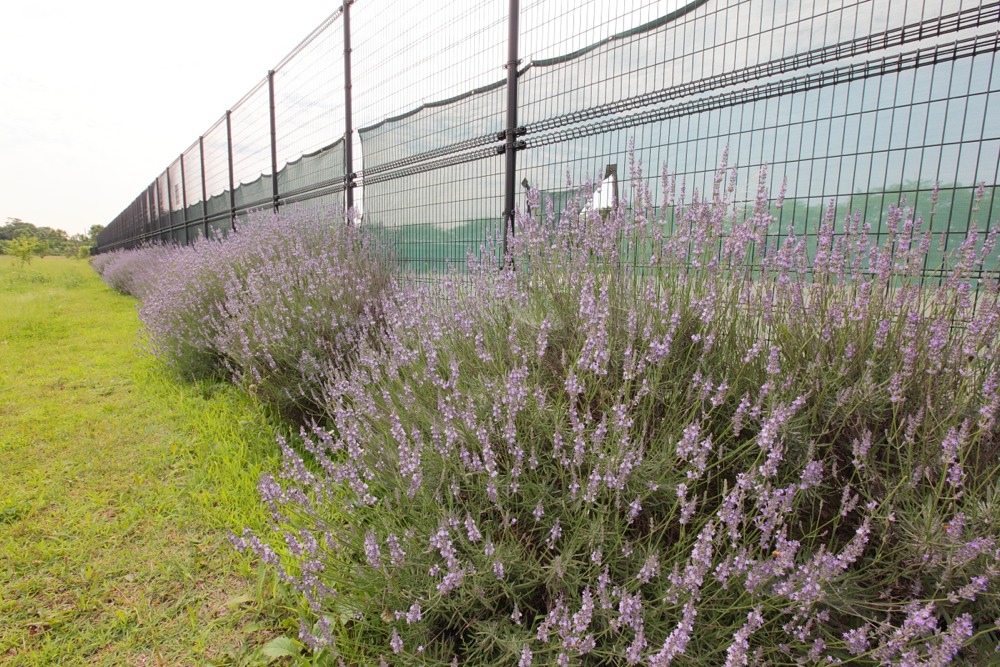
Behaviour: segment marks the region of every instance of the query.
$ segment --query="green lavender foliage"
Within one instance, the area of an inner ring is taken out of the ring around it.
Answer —
[[[303,431],[307,453],[286,446],[283,474],[262,479],[260,489],[274,516],[274,534],[234,537],[237,547],[254,551],[300,591],[310,610],[299,637],[319,653],[361,664],[564,665],[734,665],[832,661],[857,664],[984,664],[994,650],[998,600],[1000,305],[996,271],[986,273],[997,239],[971,230],[965,244],[949,257],[945,281],[929,286],[919,280],[932,239],[904,209],[891,208],[889,240],[876,246],[857,217],[837,225],[831,209],[812,239],[792,234],[768,248],[773,220],[764,173],[749,211],[733,205],[735,186],[722,168],[712,193],[674,204],[672,182],[665,176],[663,218],[653,217],[651,195],[640,188],[610,214],[588,210],[583,196],[559,214],[520,215],[504,271],[487,262],[433,290],[414,290],[396,303],[382,347],[363,347],[350,374],[330,367],[325,379],[326,424]]]

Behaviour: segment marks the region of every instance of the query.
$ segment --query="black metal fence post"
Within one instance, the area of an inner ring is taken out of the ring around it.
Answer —
[[[157,236],[160,224],[160,210],[158,190],[158,185],[155,179],[149,188],[149,193],[150,223],[147,232],[147,237],[144,242]]]
[[[199,146],[200,166],[201,178],[202,206],[203,214],[202,219],[205,238],[209,238],[209,229],[207,205],[207,193],[205,169],[204,144],[204,137],[202,134],[199,138]]]
[[[353,190],[354,186],[353,157],[353,144],[351,62],[350,7],[354,0],[343,0],[344,49],[345,134],[345,200],[347,209],[353,208],[354,204]]]
[[[174,236],[172,212],[173,197],[172,190],[172,184],[169,165],[165,172],[166,179],[167,199],[166,203],[167,213],[167,226],[166,231],[172,240]]]
[[[158,242],[162,228],[163,217],[162,208],[162,199],[161,197],[158,178],[154,181],[153,186],[156,208],[156,220],[155,231],[156,239]]]
[[[524,129],[517,126],[517,88],[519,60],[518,56],[519,16],[519,0],[509,0],[507,82],[506,126],[505,135],[505,175],[502,248],[501,266],[506,265],[508,249],[508,233],[514,234],[514,220],[516,177],[516,149],[524,147],[524,142],[518,143],[516,137],[524,133]]]
[[[187,241],[187,228],[188,218],[186,188],[186,180],[184,158],[184,153],[181,153],[179,159],[180,159],[181,181],[182,207],[182,222],[184,226],[185,240],[185,244]]]
[[[155,180],[149,187],[149,223],[147,231],[147,237],[142,242],[146,242],[150,239],[155,237],[158,232],[159,226],[159,216],[158,191],[157,183]]]
[[[235,199],[234,174],[234,162],[232,138],[231,115],[231,110],[226,110],[226,126],[227,136],[228,158],[229,192],[231,218],[230,216],[232,232],[236,230]]]
[[[270,138],[272,177],[272,206],[274,211],[278,211],[279,201],[279,189],[278,182],[276,140],[276,122],[275,107],[274,70],[269,70],[268,75],[269,107],[270,129]]]

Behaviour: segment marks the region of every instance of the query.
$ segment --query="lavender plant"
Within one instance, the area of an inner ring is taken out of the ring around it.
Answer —
[[[233,542],[255,552],[301,592],[310,612],[299,635],[308,645],[358,664],[634,665],[859,664],[985,664],[993,655],[1000,609],[998,446],[1000,442],[1000,290],[994,256],[996,232],[984,237],[973,227],[937,285],[919,279],[932,238],[902,207],[891,210],[889,238],[879,245],[857,217],[836,228],[832,207],[812,240],[788,232],[779,246],[767,245],[774,222],[763,173],[750,211],[735,206],[735,182],[720,168],[711,194],[674,197],[671,176],[664,174],[663,204],[657,217],[638,165],[633,167],[631,200],[604,216],[578,201],[557,215],[519,216],[504,272],[485,265],[446,286],[446,298],[416,289],[385,313],[388,326],[384,347],[361,342],[352,371],[329,367],[323,391],[328,423],[303,432],[304,456],[286,444],[282,475],[262,479],[260,489],[274,516],[273,541],[247,532]]]
[[[98,255],[91,260],[92,266],[109,286],[121,293],[143,299],[153,287],[158,276],[162,275],[164,262],[171,256],[174,247],[163,245],[148,245],[136,250],[118,250]]]
[[[167,259],[161,263],[159,275],[149,281],[150,286],[142,296],[139,314],[143,324],[144,348],[160,359],[168,369],[187,379],[224,378],[225,353],[217,344],[225,319],[224,306],[226,295],[222,272],[235,259],[230,239],[211,237],[199,239],[189,246],[171,246]]]
[[[285,213],[264,212],[254,213],[226,245],[225,252],[231,260],[216,266],[225,299],[218,307],[220,315],[215,343],[233,380],[288,415],[315,412],[323,371],[332,368],[347,371],[363,341],[378,346],[386,305],[394,298],[395,282],[389,258],[340,210],[300,208]]]
[[[286,211],[253,213],[231,236],[200,239],[190,246],[156,246],[99,256],[94,265],[114,288],[141,298],[140,316],[144,325],[145,346],[171,369],[188,378],[227,377],[285,414],[306,414],[315,403],[323,368],[348,368],[362,340],[376,345],[385,303],[393,298],[394,280],[387,255],[374,249],[365,234],[339,209],[294,208]]]

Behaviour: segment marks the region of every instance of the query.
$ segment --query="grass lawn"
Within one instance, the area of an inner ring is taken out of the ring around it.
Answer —
[[[108,290],[86,262],[52,257],[34,261],[21,270],[12,257],[0,257],[0,663],[15,665],[113,665],[264,664],[280,654],[268,641],[289,631],[287,601],[273,579],[262,578],[249,560],[233,551],[226,539],[229,530],[261,526],[264,518],[254,490],[260,471],[276,467],[275,423],[237,391],[225,385],[175,383],[139,350],[136,301]]]

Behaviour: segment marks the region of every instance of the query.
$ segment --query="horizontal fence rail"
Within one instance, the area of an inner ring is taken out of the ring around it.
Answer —
[[[1000,1],[924,0],[660,0],[645,3],[587,0],[452,0],[429,6],[416,0],[346,0],[284,59],[183,152],[99,234],[97,253],[157,243],[185,243],[237,229],[249,211],[291,205],[342,205],[391,246],[401,267],[417,279],[458,266],[492,239],[505,239],[530,187],[559,210],[583,183],[592,182],[594,206],[610,206],[609,192],[627,192],[629,178],[649,179],[657,208],[661,167],[692,191],[709,192],[718,162],[726,150],[744,188],[756,186],[756,171],[767,164],[774,198],[784,183],[785,197],[773,234],[814,231],[831,200],[841,221],[854,210],[871,223],[874,236],[885,235],[887,206],[903,199],[943,237],[942,253],[960,245],[977,216],[982,230],[1000,218],[997,169],[1000,162]],[[630,141],[643,173],[629,173]],[[934,190],[938,190],[935,216],[930,215]]]

